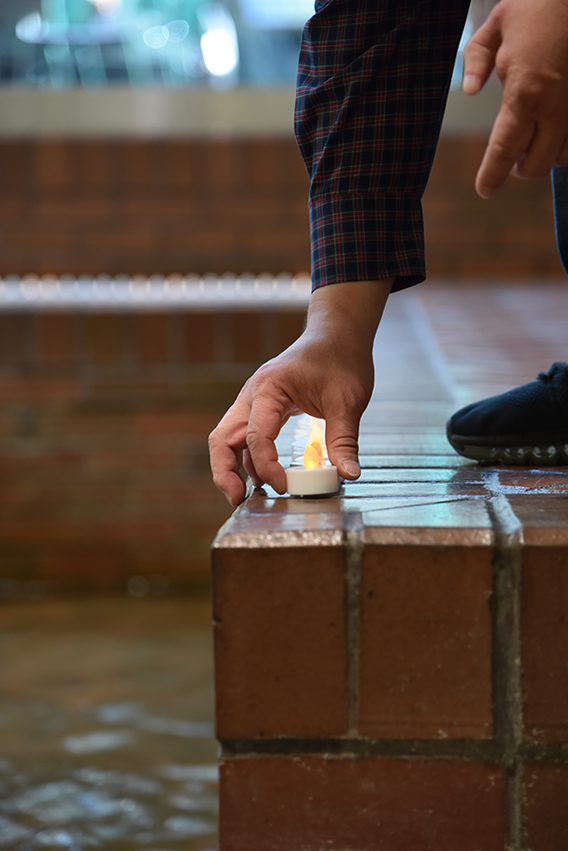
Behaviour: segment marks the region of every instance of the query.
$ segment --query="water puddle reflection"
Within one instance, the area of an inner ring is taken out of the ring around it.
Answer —
[[[213,738],[210,634],[207,615],[201,618],[199,631],[191,621],[191,602],[168,601],[163,616],[156,611],[155,623],[148,622],[149,609],[140,610],[141,623],[129,612],[130,623],[106,618],[88,633],[75,622],[42,631],[37,622],[6,626],[0,633],[0,655],[11,651],[11,662],[0,683],[0,753],[4,758],[0,759],[0,849],[19,851],[50,849],[121,851],[215,851],[217,844],[217,744]],[[56,689],[53,684],[61,672],[62,638],[66,643],[65,677]],[[50,603],[37,603],[36,613],[48,610]],[[51,672],[52,686],[42,684]],[[120,666],[116,669],[116,652],[120,652]]]

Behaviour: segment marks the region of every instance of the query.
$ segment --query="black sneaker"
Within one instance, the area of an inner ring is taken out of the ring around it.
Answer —
[[[447,423],[447,437],[454,449],[467,458],[488,463],[505,463],[515,465],[568,465],[568,363],[555,362],[548,373],[541,373],[535,381],[504,393],[469,405],[455,413]]]

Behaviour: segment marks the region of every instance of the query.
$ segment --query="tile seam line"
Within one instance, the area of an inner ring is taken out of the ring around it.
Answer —
[[[452,376],[449,368],[448,362],[438,341],[425,307],[418,293],[407,293],[404,303],[404,310],[415,333],[418,340],[422,346],[436,376],[451,402],[455,405],[459,405],[460,400],[457,385]]]
[[[348,737],[358,738],[360,703],[359,697],[360,681],[361,596],[362,563],[364,523],[361,512],[344,512],[343,517],[343,528],[345,555],[345,601],[346,655],[347,665],[346,674],[347,708],[346,728]]]
[[[493,649],[492,653],[494,717],[496,735],[502,742],[505,773],[505,801],[506,831],[509,851],[522,851],[524,844],[524,822],[523,803],[524,793],[522,744],[523,740],[523,722],[521,652],[521,622],[522,557],[524,544],[523,527],[505,496],[497,491],[498,473],[493,470],[485,470],[482,475],[489,493],[488,510],[494,531],[495,539],[493,566],[493,590],[494,598],[493,621]]]
[[[345,737],[317,740],[302,738],[281,737],[267,740],[251,739],[244,740],[224,739],[220,740],[224,755],[237,758],[281,756],[286,757],[303,756],[348,758],[353,757],[359,758],[388,757],[399,759],[422,759],[464,762],[486,762],[498,766],[502,766],[502,753],[500,747],[491,740],[449,740],[431,739],[415,740],[351,738]]]

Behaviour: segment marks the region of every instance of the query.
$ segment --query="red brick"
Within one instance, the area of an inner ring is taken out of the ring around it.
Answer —
[[[489,548],[440,546],[369,546],[364,556],[361,594],[360,733],[373,738],[486,738],[492,735],[491,694],[491,623],[488,602],[491,591],[491,552]]]
[[[125,318],[118,314],[94,314],[86,316],[84,320],[86,326],[86,354],[89,361],[95,364],[107,364],[118,363],[123,359],[125,346]]]
[[[225,193],[229,193],[242,182],[242,167],[240,155],[241,151],[240,146],[232,141],[217,141],[211,144],[209,152],[209,185],[210,191],[220,190]]]
[[[142,363],[168,363],[170,359],[169,318],[166,313],[152,313],[140,312],[133,317],[135,330],[135,343],[137,360]]]
[[[72,365],[76,357],[76,317],[69,313],[62,314],[58,313],[45,313],[39,316],[39,335],[40,357],[43,361],[49,364],[63,364]]]
[[[224,851],[312,851],[325,848],[331,851],[466,851],[503,851],[503,777],[499,767],[474,762],[378,757],[364,759],[299,756],[295,757],[259,757],[224,759],[221,764],[220,795],[220,848]]]
[[[304,328],[305,322],[305,313],[301,311],[292,313],[283,312],[278,314],[278,325],[279,351],[282,351],[293,343],[301,334]]]
[[[106,585],[118,581],[125,573],[125,563],[124,556],[119,550],[101,547],[97,545],[88,546],[84,545],[61,549],[49,549],[40,556],[38,578],[42,580],[51,581],[87,580],[91,585]]]
[[[192,139],[186,146],[187,153],[189,160],[189,176],[192,184],[198,194],[198,198],[202,198],[202,194],[204,190],[209,188],[209,178],[211,167],[211,142],[197,139]]]
[[[212,363],[216,360],[216,313],[188,313],[183,316],[184,324],[184,347],[188,361],[197,364]]]
[[[23,367],[28,362],[30,355],[30,344],[33,327],[33,318],[29,315],[24,314],[2,313],[0,317],[0,366]]]
[[[29,158],[32,147],[31,143],[19,139],[15,142],[5,141],[0,142],[0,185],[3,197],[7,193],[15,192],[19,195],[28,188],[29,174]]]
[[[568,737],[568,620],[566,616],[568,605],[568,550],[564,547],[542,547],[526,547],[524,554],[523,581],[523,679],[525,699],[525,728],[528,736],[547,740],[566,741]],[[558,506],[563,519],[557,520],[565,526],[565,508],[563,504]]]
[[[525,809],[526,847],[533,851],[565,851],[568,846],[568,764],[536,763],[527,765],[525,769],[525,778],[526,798]]]
[[[280,139],[275,142],[278,150],[278,155],[280,163],[281,173],[285,178],[286,186],[289,193],[292,188],[295,195],[298,189],[299,189],[303,197],[303,209],[307,217],[307,200],[309,189],[309,177],[297,145],[294,140],[289,140]]]
[[[13,517],[8,517],[8,512],[4,511],[0,523],[0,542],[24,544],[28,546],[39,544],[42,548],[51,544],[56,545],[66,545],[80,543],[84,543],[86,534],[85,528],[67,521],[56,521],[49,517],[45,504],[40,512],[31,513],[26,517],[22,511],[17,511]]]
[[[73,143],[65,141],[44,141],[37,142],[33,149],[34,155],[34,175],[39,191],[66,190],[72,188],[74,175],[73,170],[73,159],[71,154]]]
[[[0,455],[0,471],[4,477],[33,474],[41,476],[45,474],[54,475],[58,472],[65,474],[70,473],[79,476],[83,460],[83,456],[74,449],[63,449],[59,447],[48,452],[28,454],[24,452],[20,454]]]
[[[306,547],[285,546],[281,548],[214,549],[214,575],[217,718],[217,735],[221,738],[249,738],[286,735],[311,737],[343,735],[346,731],[346,658],[343,591],[344,586],[342,547]]]
[[[158,185],[161,177],[161,166],[163,150],[160,142],[141,140],[133,141],[129,140],[122,143],[118,152],[121,161],[120,168],[123,184],[123,190],[125,194],[133,190],[146,190],[154,188]]]
[[[274,191],[276,187],[282,187],[279,150],[276,140],[262,139],[251,140],[249,151],[248,176],[251,187]]]
[[[198,411],[176,411],[161,410],[156,412],[148,411],[134,415],[132,422],[132,430],[133,434],[163,435],[168,434],[177,434],[185,436],[207,436],[216,425],[218,420],[218,412]]]
[[[262,313],[256,312],[235,312],[232,317],[232,328],[233,358],[236,362],[245,363],[259,363],[262,358],[262,325],[266,320]]]
[[[0,379],[0,402],[46,401],[55,402],[71,402],[81,397],[81,387],[79,381],[73,378],[33,378],[9,377],[5,376]]]
[[[137,471],[144,470],[152,473],[160,470],[170,472],[179,471],[184,462],[184,447],[172,448],[161,440],[161,447],[153,447],[138,444],[125,447],[116,445],[89,453],[85,460],[86,474],[99,476],[118,475],[131,475]]]
[[[170,140],[167,145],[163,165],[164,184],[166,191],[174,193],[187,193],[191,189],[193,181],[192,168],[193,161],[192,156],[196,147],[192,142],[184,140],[178,140],[174,141]]]
[[[113,185],[118,173],[118,144],[113,144],[110,140],[98,141],[82,141],[75,142],[75,148],[74,152],[78,185],[88,191],[98,190],[106,192],[111,197],[114,193]]]

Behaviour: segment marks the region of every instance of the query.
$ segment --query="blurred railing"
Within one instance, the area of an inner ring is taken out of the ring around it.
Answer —
[[[310,277],[306,274],[292,275],[285,273],[279,275],[263,274],[257,276],[250,274],[233,275],[229,273],[224,275],[136,275],[60,276],[47,275],[7,276],[0,280],[0,312],[73,309],[100,312],[106,308],[114,311],[175,309],[197,311],[225,310],[260,311],[308,305],[310,290]]]

